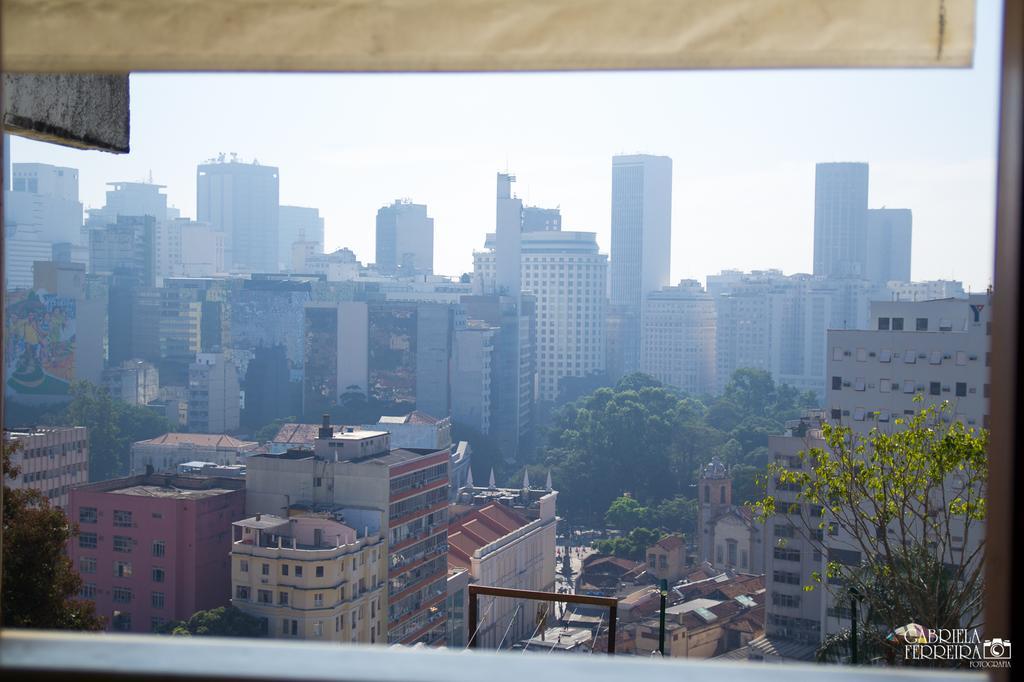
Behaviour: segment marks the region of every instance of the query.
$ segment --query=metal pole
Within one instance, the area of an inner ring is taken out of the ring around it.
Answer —
[[[858,661],[857,634],[857,594],[855,590],[851,588],[850,592],[851,606],[851,664],[856,665]]]
[[[469,604],[468,615],[468,630],[470,634],[469,640],[467,643],[467,648],[476,648],[477,623],[478,617],[478,596],[476,592],[472,591],[468,591]]]
[[[614,655],[615,653],[617,621],[617,602],[612,604],[609,608],[610,611],[609,618],[608,644],[607,651],[609,655]]]
[[[666,615],[666,611],[668,588],[667,580],[662,578],[660,588],[660,611],[659,634],[659,652],[664,658],[665,654]]]

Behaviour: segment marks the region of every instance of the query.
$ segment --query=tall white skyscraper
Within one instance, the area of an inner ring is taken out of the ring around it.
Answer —
[[[867,163],[820,163],[816,165],[815,184],[814,251],[813,274],[826,277],[865,277],[867,254],[867,217],[869,168]]]
[[[669,157],[645,155],[613,156],[612,169],[612,188],[610,298],[611,306],[609,328],[615,332],[615,339],[610,339],[609,372],[615,377],[639,370],[640,361],[640,342],[643,299],[648,294],[670,284],[672,177],[672,162]]]
[[[278,268],[279,212],[279,175],[277,167],[238,162],[234,157],[226,161],[223,156],[197,167],[197,220],[224,231],[226,266],[235,270],[263,272],[276,272]]]
[[[534,295],[536,302],[536,350],[539,396],[540,400],[553,400],[558,396],[560,378],[584,376],[605,370],[605,301],[607,282],[607,255],[599,253],[595,233],[564,231],[522,232],[520,272],[523,290]],[[490,250],[474,253],[476,273],[486,288],[496,277],[501,254],[490,235],[486,245]]]
[[[385,274],[433,274],[433,262],[434,226],[432,218],[427,216],[427,206],[404,200],[395,202],[378,210],[376,221],[376,266]]]
[[[315,208],[294,206],[280,206],[279,213],[279,228],[278,251],[279,266],[281,270],[290,270],[293,264],[294,244],[301,242],[307,248],[317,254],[322,254],[324,250],[324,219],[320,216],[319,209]]]
[[[884,285],[890,281],[911,282],[912,211],[908,209],[894,209],[882,208],[867,210],[867,228],[866,279]]]
[[[82,245],[82,205],[78,199],[78,173],[76,169],[36,163],[14,163],[9,176],[11,190],[4,190],[5,283],[8,288],[28,288],[32,286],[32,266],[34,261],[51,261],[53,244],[65,244]]]

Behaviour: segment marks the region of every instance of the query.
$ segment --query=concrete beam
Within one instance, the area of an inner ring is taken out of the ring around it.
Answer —
[[[123,153],[129,152],[129,84],[127,74],[4,74],[3,79],[3,127],[6,132],[37,140],[78,148]]]

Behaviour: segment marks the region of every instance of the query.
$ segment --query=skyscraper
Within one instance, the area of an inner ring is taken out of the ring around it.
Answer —
[[[883,208],[867,210],[867,231],[866,278],[872,281],[883,285],[890,281],[911,282],[911,272],[912,213],[911,209],[893,209]]]
[[[538,381],[538,395],[541,400],[554,400],[558,397],[559,381],[564,377],[582,377],[605,370],[605,307],[607,283],[607,255],[599,253],[595,232],[537,231],[523,233],[521,241],[521,276],[523,289],[536,297],[536,362]],[[502,256],[494,247],[496,239],[489,238],[486,244],[492,250],[474,253],[475,272],[485,286],[496,278],[496,263]]]
[[[376,222],[376,265],[383,273],[392,274],[400,272],[404,274],[431,274],[433,270],[433,219],[427,216],[427,206],[401,200],[378,210]]]
[[[230,268],[248,271],[276,272],[278,268],[279,212],[279,175],[277,167],[239,162],[233,157],[226,162],[222,154],[218,159],[197,166],[197,219],[225,232],[225,265]]]
[[[816,165],[815,186],[814,249],[813,274],[828,277],[865,277],[867,273],[867,217],[869,166],[865,163],[820,163]]]
[[[279,225],[278,256],[280,269],[286,271],[292,268],[294,245],[298,242],[311,245],[316,244],[312,248],[315,253],[322,254],[324,250],[324,221],[317,208],[293,206],[280,206],[279,213]]]
[[[614,378],[639,370],[640,359],[640,335],[643,299],[648,294],[670,284],[671,213],[672,193],[672,162],[669,157],[645,155],[613,156],[612,171],[612,188],[610,298],[609,328],[615,332],[617,338],[609,340],[609,348],[613,351],[608,359],[608,369]]]

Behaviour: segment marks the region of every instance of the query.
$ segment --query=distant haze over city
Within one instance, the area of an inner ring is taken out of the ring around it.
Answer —
[[[602,253],[609,250],[611,155],[640,152],[673,158],[672,280],[704,277],[725,268],[811,272],[815,162],[858,161],[871,163],[869,205],[908,208],[914,213],[913,279],[958,279],[975,291],[990,285],[992,269],[998,45],[995,3],[980,2],[975,68],[924,72],[868,71],[635,73],[394,75],[132,75],[132,152],[125,156],[67,150],[14,138],[12,161],[51,163],[80,169],[81,198],[86,207],[102,207],[107,182],[154,178],[183,216],[196,217],[196,165],[224,151],[280,168],[281,204],[317,207],[325,220],[327,250],[348,246],[362,262],[373,262],[375,211],[401,197],[426,205],[435,222],[435,272],[456,275],[472,270],[472,255],[494,224],[493,185],[495,171],[507,169],[518,177],[517,192],[527,205],[562,207],[563,229],[596,231]]]

